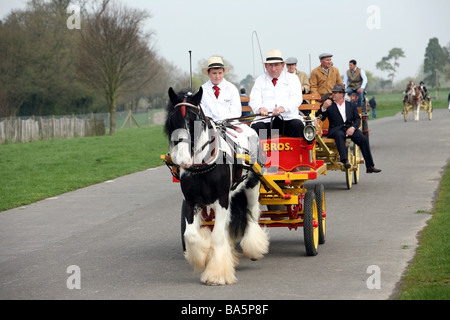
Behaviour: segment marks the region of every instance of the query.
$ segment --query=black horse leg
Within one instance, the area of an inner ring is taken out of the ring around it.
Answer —
[[[193,206],[189,205],[186,201],[187,200],[183,200],[181,210],[181,236],[183,251],[186,251],[186,247],[184,238],[184,234],[186,229],[186,223],[191,224],[193,223],[193,219],[194,213]]]

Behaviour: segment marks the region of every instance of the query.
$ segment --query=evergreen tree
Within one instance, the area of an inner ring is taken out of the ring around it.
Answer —
[[[424,61],[424,65],[425,81],[433,85],[436,90],[439,86],[439,72],[443,72],[446,62],[443,48],[441,47],[437,38],[431,38],[426,49]]]

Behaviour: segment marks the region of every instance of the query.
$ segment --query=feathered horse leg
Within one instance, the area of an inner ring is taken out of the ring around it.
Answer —
[[[419,120],[420,106],[420,102],[416,102],[415,104],[414,117],[415,121],[418,122]]]
[[[229,226],[230,220],[230,212],[229,207],[227,208],[222,207],[217,200],[212,206],[215,212],[215,221],[214,228],[211,234],[211,249],[206,268],[201,277],[201,281],[209,285],[224,285],[236,282],[235,269],[235,261],[230,244]]]
[[[260,181],[252,188],[245,189],[245,193],[247,198],[247,210],[249,211],[247,214],[247,226],[243,237],[240,243],[240,245],[243,250],[243,254],[247,257],[253,260],[261,259],[269,251],[269,244],[268,235],[266,229],[262,229],[259,224],[260,213],[259,194]]]
[[[202,228],[201,225],[202,220],[201,215],[201,210],[200,212],[195,213],[193,223],[187,224],[186,229],[184,234],[184,238],[186,246],[185,257],[188,262],[193,266],[195,271],[202,271],[205,269],[211,247],[211,232],[209,228]]]

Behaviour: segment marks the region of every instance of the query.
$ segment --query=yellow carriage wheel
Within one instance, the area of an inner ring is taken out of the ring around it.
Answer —
[[[317,184],[319,185],[315,185],[314,191],[315,195],[318,215],[319,231],[319,244],[323,244],[325,243],[326,235],[326,214],[325,193],[323,184]]]
[[[432,104],[431,99],[428,103],[428,119],[431,120],[432,120]]]
[[[404,122],[407,122],[408,111],[410,107],[409,105],[409,108],[406,102],[404,102],[403,114],[404,118]]]
[[[308,256],[313,256],[317,255],[318,251],[317,252],[319,241],[319,228],[317,207],[315,198],[315,194],[311,191],[307,191],[305,195],[303,210],[303,221],[304,241],[306,252]]]
[[[352,175],[353,171],[351,166],[350,168],[345,168],[345,172],[347,189],[350,190],[352,186]],[[352,167],[354,163],[354,154],[353,154],[351,146],[349,144],[348,149],[348,160],[350,163]]]
[[[355,156],[354,159],[355,160],[353,166],[353,180],[354,184],[357,184],[359,182],[360,172],[360,164],[361,160],[360,149],[358,145],[354,143],[353,146],[353,151]]]

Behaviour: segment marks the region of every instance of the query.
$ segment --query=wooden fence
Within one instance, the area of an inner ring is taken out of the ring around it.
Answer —
[[[90,118],[78,118],[74,116],[54,117],[34,117],[26,119],[13,117],[0,119],[0,145],[8,142],[12,143],[21,142],[29,142],[41,140],[62,139],[87,136],[92,136],[105,135],[105,124],[103,119],[100,120],[92,115]]]

